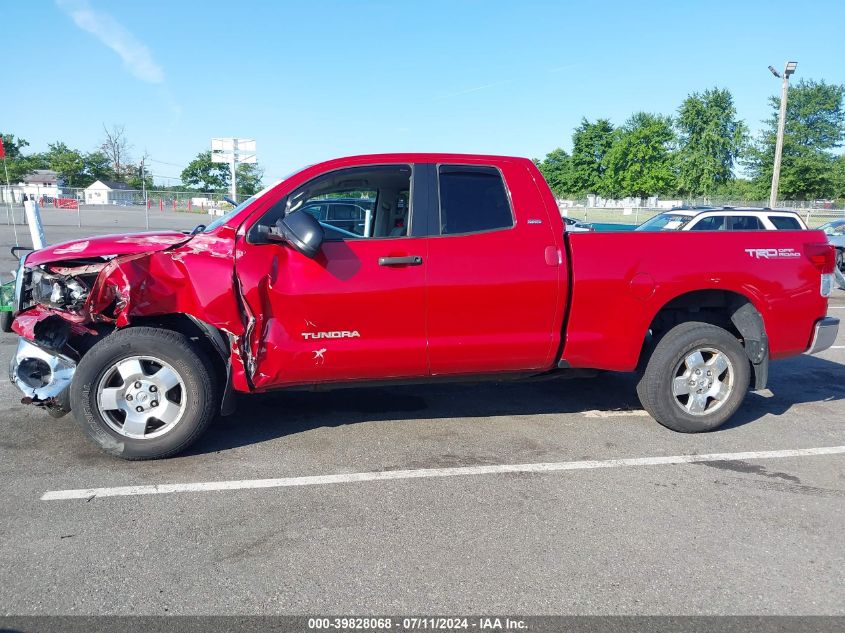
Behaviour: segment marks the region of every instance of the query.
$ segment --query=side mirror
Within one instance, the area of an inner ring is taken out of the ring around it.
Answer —
[[[269,232],[268,239],[275,241],[282,241],[287,243],[304,255],[313,259],[319,252],[324,236],[324,229],[317,220],[309,214],[304,212],[296,212],[278,220],[274,229]]]

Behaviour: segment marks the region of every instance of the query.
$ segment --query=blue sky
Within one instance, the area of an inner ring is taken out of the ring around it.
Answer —
[[[780,68],[788,58],[799,61],[797,76],[845,84],[845,54],[842,49],[845,3],[822,0],[804,3],[768,1],[580,2],[523,2],[487,0],[346,2],[216,1],[1,0],[7,65],[0,117],[0,130],[26,138],[37,152],[56,139],[87,152],[102,140],[102,124],[124,124],[136,156],[148,150],[157,179],[177,177],[188,160],[209,147],[211,136],[255,137],[268,182],[302,165],[341,155],[390,151],[446,151],[495,153],[539,157],[559,146],[569,148],[572,130],[582,118],[608,117],[617,125],[637,109],[672,114],[687,94],[717,85],[731,89],[740,115],[754,131],[768,114],[767,98],[779,91],[779,83],[766,69],[770,63]]]

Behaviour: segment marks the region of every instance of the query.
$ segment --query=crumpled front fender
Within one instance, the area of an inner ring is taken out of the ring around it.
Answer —
[[[246,316],[242,313],[235,270],[235,233],[224,231],[220,234],[199,234],[186,242],[166,250],[121,255],[95,265],[99,271],[83,306],[76,312],[63,311],[38,305],[19,312],[12,328],[25,339],[47,348],[61,351],[62,343],[60,337],[51,342],[39,330],[61,330],[56,321],[60,319],[67,324],[68,331],[65,340],[86,334],[101,335],[110,327],[121,328],[129,326],[136,320],[165,315],[183,314],[221,330],[231,343],[230,358],[232,382],[237,391],[250,390],[242,355]],[[73,274],[75,268],[46,264],[53,269],[61,268],[62,274]],[[79,259],[85,259],[85,251],[78,253]],[[86,272],[95,272],[88,267]]]

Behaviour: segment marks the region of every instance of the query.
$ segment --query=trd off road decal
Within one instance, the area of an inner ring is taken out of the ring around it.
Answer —
[[[747,254],[752,258],[757,259],[789,259],[796,258],[801,256],[799,252],[792,248],[769,248],[758,248],[756,249],[744,249]]]

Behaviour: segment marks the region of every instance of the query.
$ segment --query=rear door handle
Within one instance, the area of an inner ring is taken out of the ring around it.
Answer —
[[[399,257],[379,257],[378,264],[381,266],[415,266],[422,265],[424,259],[420,256],[403,256]]]

